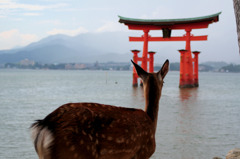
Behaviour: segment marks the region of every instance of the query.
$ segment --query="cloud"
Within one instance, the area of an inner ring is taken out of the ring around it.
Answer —
[[[42,14],[38,13],[25,13],[22,15],[29,16],[40,16]]]
[[[68,4],[62,3],[50,5],[37,5],[29,4],[19,3],[13,2],[10,0],[1,0],[0,3],[0,9],[21,9],[34,11],[38,11],[42,10],[49,9],[57,8],[66,6]]]
[[[62,22],[58,20],[41,20],[43,21],[39,21],[38,24],[45,24],[58,25],[62,24]]]
[[[88,31],[88,30],[82,27],[79,27],[79,28],[71,30],[65,29],[56,29],[56,28],[46,33],[50,35],[62,34],[66,35],[73,36],[83,33],[87,33]]]
[[[126,27],[124,27],[117,22],[106,22],[105,24],[97,29],[96,32],[110,32],[123,31],[127,31]]]
[[[5,31],[0,33],[0,50],[11,49],[18,46],[24,46],[36,41],[40,39],[34,34],[28,34],[20,33],[19,30],[15,29],[13,29],[11,30]]]
[[[44,10],[51,10],[63,8],[65,7],[66,9],[67,4],[65,3],[47,4],[43,5],[33,4],[28,4],[24,3],[14,2],[11,0],[0,0],[0,19],[3,18],[7,18],[10,16],[17,15],[19,16],[20,11],[23,12],[22,16],[38,16],[43,15],[40,13]]]

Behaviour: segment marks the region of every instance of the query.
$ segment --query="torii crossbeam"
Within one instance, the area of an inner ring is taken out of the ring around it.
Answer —
[[[129,37],[129,42],[143,42],[143,47],[142,60],[142,68],[147,71],[148,51],[148,42],[167,41],[186,41],[185,51],[181,51],[180,74],[180,81],[179,86],[180,88],[191,87],[198,87],[198,73],[198,69],[196,73],[196,68],[192,68],[197,67],[195,63],[193,66],[193,62],[198,64],[198,57],[192,59],[191,45],[191,41],[207,41],[207,35],[197,36],[192,35],[191,32],[194,29],[199,29],[208,28],[209,24],[214,22],[218,22],[221,12],[206,16],[192,18],[174,19],[138,19],[130,18],[119,16],[119,22],[124,24],[128,26],[129,30],[142,30],[145,34],[141,37]],[[162,30],[163,36],[161,37],[153,37],[149,36],[150,30]],[[182,36],[171,37],[172,30],[185,30],[187,33]],[[196,52],[195,55],[199,55]]]

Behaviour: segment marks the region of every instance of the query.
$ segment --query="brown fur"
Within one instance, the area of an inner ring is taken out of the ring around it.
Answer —
[[[149,74],[135,66],[139,75],[143,80],[146,103],[146,107],[145,111],[138,109],[133,109],[93,103],[72,103],[66,104],[60,107],[47,116],[45,119],[37,121],[32,127],[35,146],[37,152],[41,159],[112,159],[148,159],[155,152],[155,134],[157,122],[158,106],[164,77],[168,69],[168,62],[166,62],[162,69],[157,73]],[[43,130],[45,135],[52,136],[50,143],[45,143],[44,137],[39,137]],[[44,145],[40,150],[38,145]],[[47,152],[49,153],[42,154],[42,153]]]

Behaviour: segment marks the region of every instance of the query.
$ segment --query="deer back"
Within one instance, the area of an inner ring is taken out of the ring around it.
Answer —
[[[137,109],[118,107],[93,103],[70,103],[60,107],[50,114],[43,120],[42,119],[41,124],[48,127],[54,137],[54,140],[50,146],[52,158],[63,158],[72,156],[72,158],[119,158],[131,158],[139,152],[143,155],[149,156],[153,153],[152,149],[155,149],[155,140],[152,121],[144,111]]]

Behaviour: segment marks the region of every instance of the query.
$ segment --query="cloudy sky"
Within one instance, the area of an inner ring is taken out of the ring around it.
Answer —
[[[115,32],[115,31],[126,32],[128,31],[127,27],[122,24],[118,23],[118,15],[135,18],[167,19],[172,18],[185,18],[203,16],[221,12],[220,19],[218,23],[211,24],[208,29],[197,30],[192,32],[195,35],[208,35],[208,42],[193,42],[192,48],[202,51],[202,59],[240,63],[240,57],[238,51],[237,39],[234,13],[232,0],[203,0],[199,1],[191,0],[125,0],[118,1],[110,0],[23,0],[0,0],[0,50],[13,48],[26,45],[30,43],[41,39],[50,35],[59,34],[64,34],[72,36],[84,33]],[[169,44],[165,43],[159,44],[160,48],[167,48],[175,43]],[[182,32],[173,32],[173,34],[180,35],[185,34]],[[157,36],[152,31],[151,36]],[[181,49],[182,48],[177,48],[174,50]],[[167,58],[167,54],[163,56]],[[131,31],[128,32],[131,36]],[[182,47],[183,49],[185,44],[184,43]]]

